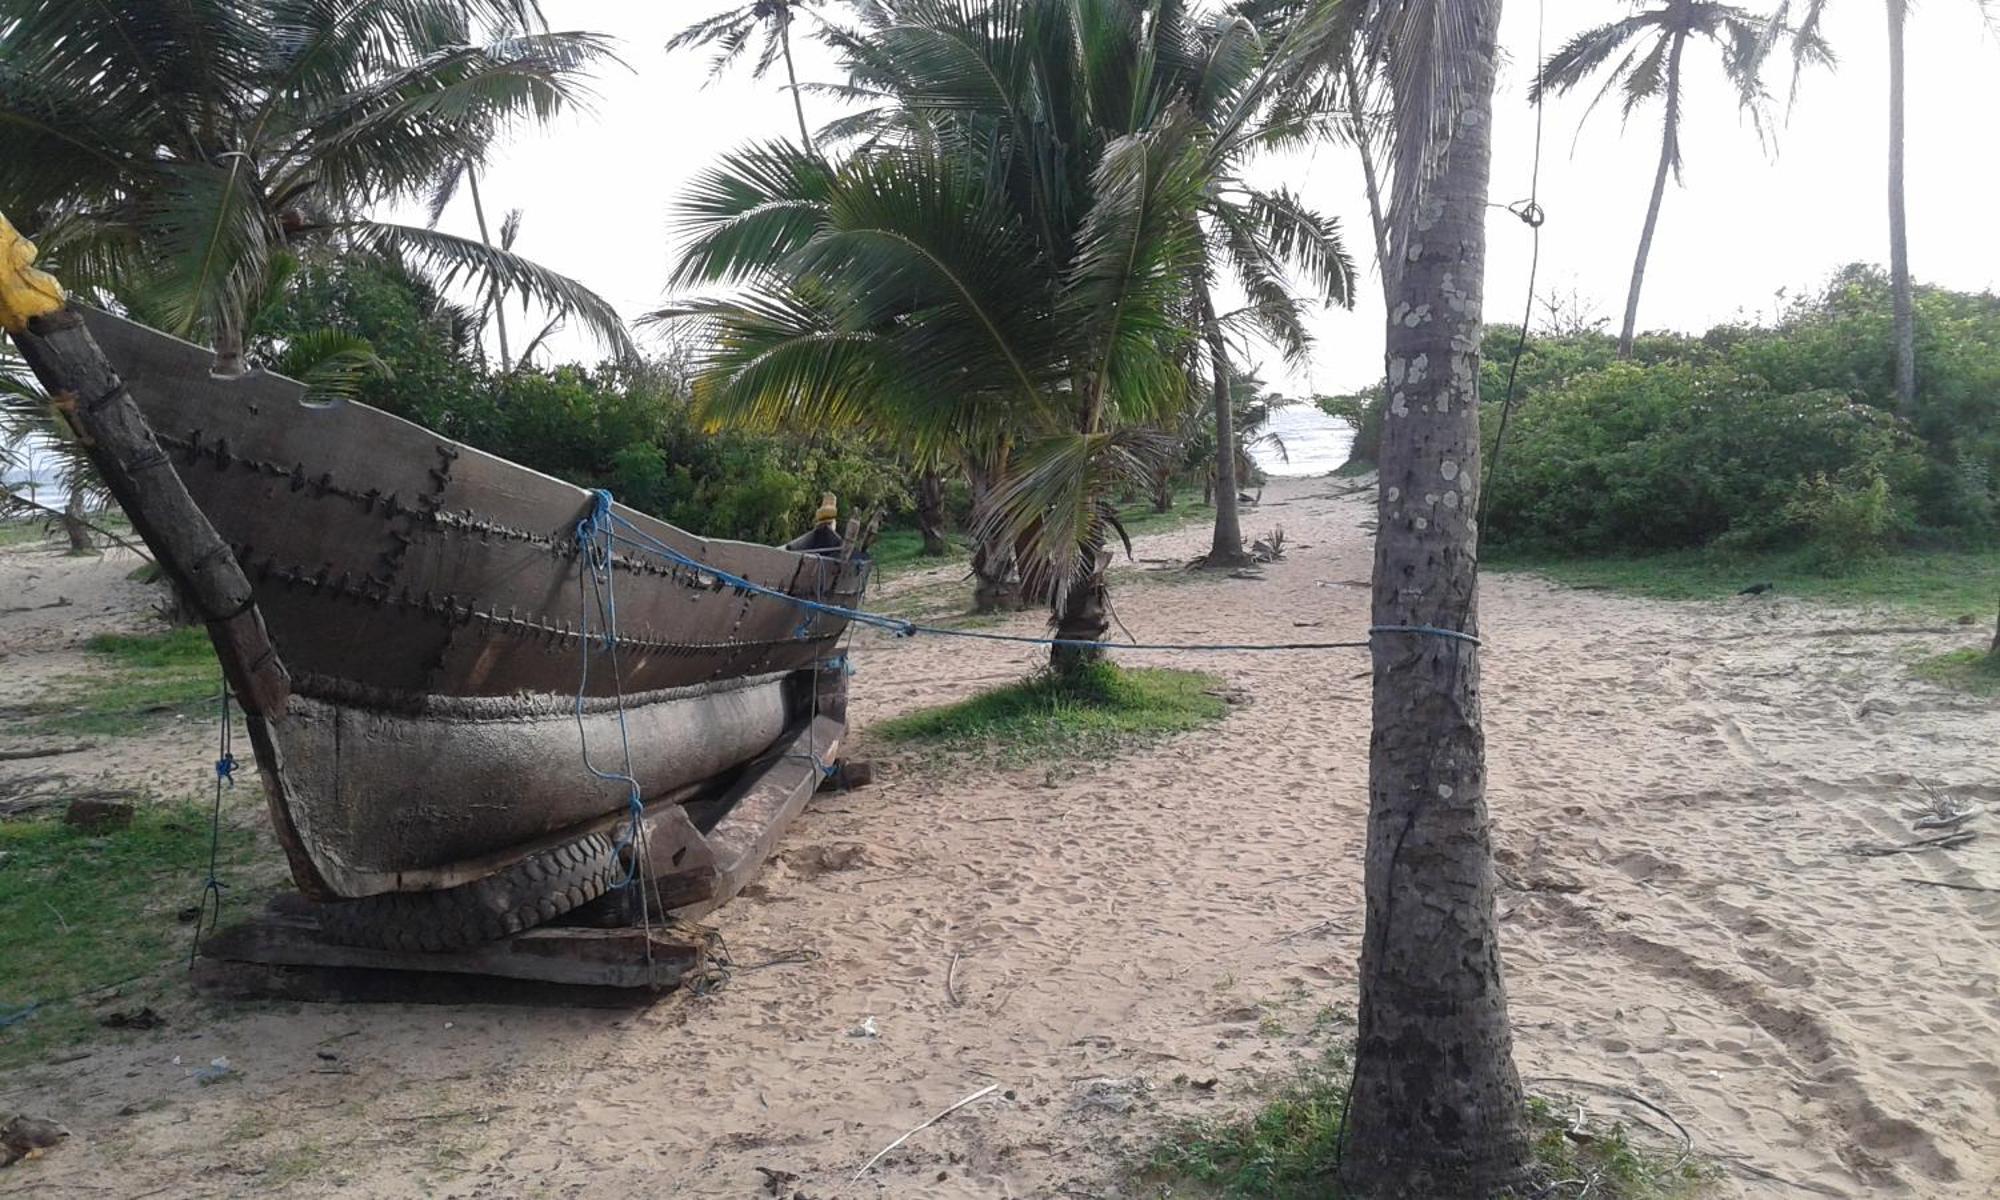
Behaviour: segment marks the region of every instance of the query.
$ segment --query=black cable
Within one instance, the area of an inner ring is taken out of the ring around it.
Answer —
[[[1540,231],[1547,214],[1539,202],[1539,177],[1542,155],[1545,109],[1539,88],[1534,97],[1535,131],[1529,198],[1504,206],[1531,229],[1531,260],[1522,319],[1504,390],[1500,417],[1491,453],[1483,457],[1483,473],[1475,536],[1483,540],[1498,465],[1515,398],[1518,370],[1528,337],[1539,267]],[[1544,60],[1545,0],[1538,0],[1538,18],[1535,62],[1538,70]],[[1474,572],[1476,576],[1482,556],[1474,554]]]

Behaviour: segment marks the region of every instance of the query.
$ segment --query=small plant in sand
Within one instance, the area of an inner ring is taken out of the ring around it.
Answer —
[[[1072,676],[1044,674],[941,707],[923,710],[881,723],[872,732],[886,740],[1014,766],[1071,758],[1100,758],[1136,741],[1185,731],[1222,718],[1227,709],[1219,678],[1195,672],[1151,668],[1125,669],[1099,662]]]
[[[1267,563],[1283,560],[1285,556],[1286,536],[1282,526],[1277,526],[1266,537],[1255,540],[1252,547],[1252,558],[1259,563]]]
[[[1920,678],[1977,695],[1988,696],[2000,695],[2000,653],[1978,648],[1969,648],[1924,659],[1912,665],[1912,672]]]
[[[1346,1124],[1351,1057],[1344,1044],[1329,1047],[1305,1064],[1255,1111],[1237,1117],[1188,1123],[1165,1138],[1145,1162],[1140,1175],[1163,1196],[1193,1195],[1261,1200],[1336,1200],[1344,1194],[1337,1181],[1340,1146]],[[1641,1145],[1625,1123],[1604,1124],[1587,1104],[1572,1097],[1529,1097],[1526,1114],[1534,1153],[1534,1184],[1521,1195],[1573,1200],[1586,1195],[1601,1200],[1669,1200],[1700,1195],[1713,1168],[1693,1157],[1684,1139],[1669,1150]]]

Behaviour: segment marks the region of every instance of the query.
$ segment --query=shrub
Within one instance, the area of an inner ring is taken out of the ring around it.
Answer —
[[[1486,534],[1495,541],[1582,553],[1697,547],[1724,536],[1742,545],[1782,541],[1795,525],[1786,510],[1802,483],[1817,475],[1856,479],[1872,471],[1892,493],[1904,491],[1925,470],[1920,454],[1892,417],[1828,391],[1776,394],[1762,380],[1725,367],[1668,362],[1650,366],[1622,362],[1586,374],[1518,406],[1492,499]],[[1484,412],[1489,443],[1498,417],[1498,405]]]
[[[1786,518],[1801,531],[1812,552],[1812,565],[1829,573],[1842,573],[1865,562],[1886,555],[1909,526],[1903,501],[1892,494],[1888,482],[1879,471],[1870,471],[1860,481],[1835,479],[1821,472],[1800,483],[1784,510]]]
[[[912,507],[900,463],[858,437],[708,433],[693,418],[685,372],[673,359],[636,364],[520,366],[500,375],[481,361],[471,320],[393,262],[355,258],[339,265],[307,267],[288,279],[283,301],[260,315],[260,349],[269,356],[297,333],[330,327],[367,339],[393,374],[364,382],[361,399],[443,434],[581,486],[607,488],[628,505],[707,536],[779,543],[805,530],[823,492],[835,492],[845,509],[897,518]]]
[[[1379,384],[1364,391],[1345,395],[1317,397],[1316,405],[1330,416],[1348,423],[1355,431],[1346,467],[1373,466],[1379,457],[1384,413],[1384,388]]]
[[[1919,286],[1915,292],[1918,388],[1909,426],[1926,447],[1931,466],[1907,491],[1917,523],[1956,535],[1989,536],[1993,531],[1995,500],[1993,481],[2000,473],[2000,297]],[[1779,391],[1833,389],[1888,412],[1894,409],[1894,357],[1889,280],[1879,268],[1854,264],[1837,273],[1824,289],[1795,303],[1774,328],[1745,330],[1729,351],[1730,362],[1763,378]]]

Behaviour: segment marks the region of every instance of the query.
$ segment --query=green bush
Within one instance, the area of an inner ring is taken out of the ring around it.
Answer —
[[[1703,546],[1772,547],[1802,543],[1825,570],[1841,570],[1907,540],[1967,549],[1992,542],[2000,525],[2000,297],[1918,287],[1918,396],[1906,420],[1895,412],[1891,303],[1887,277],[1877,268],[1852,265],[1794,303],[1772,325],[1724,324],[1699,337],[1657,333],[1638,337],[1630,361],[1618,361],[1614,339],[1592,328],[1520,342],[1517,326],[1488,326],[1483,339],[1481,375],[1485,445],[1491,451],[1511,372],[1515,414],[1494,489],[1485,538],[1496,549],[1600,554]],[[1321,408],[1356,424],[1355,462],[1372,464],[1381,444],[1382,388],[1378,385],[1356,394],[1321,399]]]
[[[1918,286],[1915,293],[1917,394],[1909,425],[1926,449],[1929,467],[1907,492],[1913,518],[1923,527],[1957,537],[1986,537],[1995,531],[1994,479],[2000,475],[2000,297]],[[1775,327],[1737,330],[1728,354],[1732,363],[1763,378],[1779,391],[1833,389],[1886,412],[1894,409],[1894,355],[1889,280],[1879,268],[1855,264],[1840,271],[1824,289],[1795,303]]]
[[[902,464],[852,435],[763,435],[705,431],[693,417],[685,372],[672,360],[632,364],[518,366],[502,375],[481,361],[472,320],[392,262],[358,259],[333,267],[307,267],[288,279],[284,299],[259,317],[261,352],[273,357],[289,336],[329,327],[367,339],[391,373],[365,382],[362,400],[466,443],[582,486],[608,488],[625,504],[706,536],[780,543],[806,530],[823,492],[834,492],[847,512],[879,513],[893,521],[912,509]]]
[[[1887,554],[1909,527],[1905,503],[1893,493],[1880,471],[1870,471],[1861,479],[1842,480],[1820,473],[1798,484],[1795,494],[1785,505],[1785,516],[1802,534],[1812,553],[1813,564],[1828,573],[1842,573]]]
[[[1497,543],[1584,553],[1696,547],[1723,538],[1740,545],[1775,544],[1794,532],[1798,518],[1787,512],[1803,484],[1814,478],[1879,478],[1890,494],[1904,494],[1926,469],[1914,442],[1890,415],[1827,391],[1778,394],[1761,380],[1726,367],[1666,362],[1652,366],[1618,362],[1527,400],[1515,412],[1485,531]],[[1489,445],[1497,424],[1498,405],[1484,411]]]

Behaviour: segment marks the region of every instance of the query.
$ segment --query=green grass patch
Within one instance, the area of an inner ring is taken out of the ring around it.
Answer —
[[[1217,677],[1195,672],[1153,668],[1123,669],[1101,663],[1073,681],[1044,674],[952,704],[899,717],[873,727],[872,732],[887,740],[1014,766],[1103,756],[1129,743],[1185,731],[1220,719],[1227,710]]]
[[[1352,1064],[1346,1049],[1335,1047],[1313,1059],[1256,1110],[1242,1117],[1187,1123],[1164,1140],[1140,1168],[1143,1180],[1163,1197],[1194,1196],[1255,1200],[1337,1200],[1343,1193],[1336,1176]],[[1537,1183],[1525,1195],[1556,1197],[1589,1195],[1600,1200],[1677,1200],[1698,1195],[1713,1172],[1707,1165],[1635,1147],[1623,1125],[1575,1127],[1575,1106],[1534,1096],[1527,1107]]]
[[[1212,504],[1203,502],[1200,487],[1185,487],[1174,490],[1172,507],[1163,512],[1155,510],[1149,498],[1119,506],[1119,519],[1128,534],[1135,538],[1145,534],[1164,532],[1214,520],[1216,514]]]
[[[1970,648],[1921,660],[1912,666],[1912,673],[1924,679],[1982,696],[2000,696],[2000,657],[1983,648]]]
[[[37,518],[29,520],[12,520],[0,521],[0,548],[30,545],[52,540],[53,536],[45,527],[45,519]]]
[[[2000,550],[1910,552],[1871,560],[1839,573],[1826,573],[1810,550],[1728,554],[1705,550],[1627,557],[1569,558],[1495,552],[1483,561],[1491,570],[1536,572],[1559,583],[1676,600],[1727,599],[1754,583],[1774,584],[1774,594],[1839,604],[1899,606],[1939,616],[1990,615],[2000,591]]]
[[[221,687],[219,668],[206,633],[198,628],[177,628],[164,633],[141,635],[97,635],[84,645],[96,671],[57,679],[52,694],[24,706],[26,733],[117,737],[140,732],[177,715],[192,715],[212,704]]]
[[[941,556],[925,556],[922,534],[914,528],[883,529],[869,550],[878,577],[885,577],[913,570],[922,570],[951,563],[970,560],[970,551],[964,534],[947,535],[948,552]]]
[[[1142,1170],[1148,1183],[1159,1183],[1161,1196],[1253,1197],[1274,1200],[1318,1200],[1338,1194],[1331,1170],[1337,1161],[1351,1065],[1345,1049],[1331,1048],[1309,1062],[1269,1100],[1251,1114],[1235,1119],[1199,1122],[1182,1127],[1156,1149]]]
[[[96,1033],[96,1015],[84,1002],[91,993],[184,964],[192,929],[177,919],[178,911],[195,903],[208,866],[211,827],[207,810],[192,804],[169,806],[140,803],[130,827],[101,835],[87,835],[53,818],[0,822],[0,1022],[0,1067],[19,1065]],[[224,868],[241,868],[251,858],[253,838],[249,830],[223,825],[217,862]],[[252,903],[252,888],[223,893],[232,912]]]

